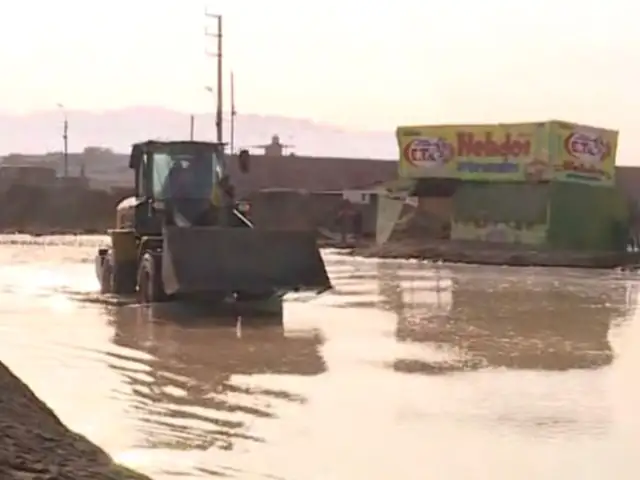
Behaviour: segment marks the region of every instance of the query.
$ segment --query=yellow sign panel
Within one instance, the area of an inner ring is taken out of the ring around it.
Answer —
[[[554,180],[604,185],[613,185],[615,178],[615,160],[617,148],[618,135],[617,131],[603,129],[564,122],[555,121],[550,123],[550,148],[552,156],[553,174]]]
[[[400,153],[400,177],[409,178],[441,177],[466,180],[503,181],[527,181],[548,179],[551,171],[548,150],[548,124],[544,123],[520,124],[398,127],[397,136]]]

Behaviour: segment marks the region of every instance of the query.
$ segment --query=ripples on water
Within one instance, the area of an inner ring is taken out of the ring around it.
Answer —
[[[285,325],[256,325],[257,320],[213,319],[204,313],[116,305],[98,296],[91,258],[101,239],[66,237],[48,238],[0,237],[0,349],[3,359],[75,429],[89,436],[119,459],[162,480],[189,478],[378,479],[461,479],[636,478],[640,424],[634,408],[640,398],[635,366],[639,363],[636,276],[607,272],[430,265],[420,263],[353,259],[325,253],[336,291],[316,299],[294,298],[286,305]]]

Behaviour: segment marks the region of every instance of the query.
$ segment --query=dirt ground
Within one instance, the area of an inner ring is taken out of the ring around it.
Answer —
[[[536,249],[523,245],[518,246],[498,244],[492,245],[485,242],[441,241],[436,240],[404,239],[400,241],[391,241],[381,245],[366,245],[351,250],[350,254],[364,257],[398,259],[414,259],[456,263],[514,266],[538,266],[561,267],[594,268],[611,268],[635,266],[640,265],[640,255],[636,252],[573,252]]]
[[[36,397],[29,388],[0,361],[0,479],[5,480],[148,480],[148,477],[116,464],[105,452],[84,437],[69,430],[45,404]]]

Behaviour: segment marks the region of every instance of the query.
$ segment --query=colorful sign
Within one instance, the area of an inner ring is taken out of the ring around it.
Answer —
[[[530,123],[528,124],[513,124],[399,127],[397,131],[397,138],[400,151],[400,177],[409,178],[424,178],[433,177],[491,181],[535,181],[548,179],[551,171],[548,156],[548,125],[544,123]]]
[[[553,176],[554,180],[604,185],[613,185],[615,178],[615,163],[618,135],[617,131],[608,130],[564,122],[555,121],[550,123],[550,150],[552,154]]]

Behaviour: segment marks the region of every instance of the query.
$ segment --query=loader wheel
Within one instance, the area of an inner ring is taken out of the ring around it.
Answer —
[[[112,284],[112,270],[113,272],[112,258],[110,254],[107,254],[104,259],[100,272],[100,292],[103,294],[109,294],[113,293]]]
[[[168,298],[163,289],[161,274],[161,261],[160,257],[147,252],[143,256],[140,262],[137,276],[138,288],[138,295],[140,303],[148,304],[166,301]]]
[[[123,264],[116,264],[111,253],[108,253],[105,257],[101,272],[100,283],[101,289],[101,293],[106,294],[126,295],[135,293],[136,289],[135,266]]]

